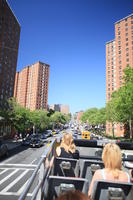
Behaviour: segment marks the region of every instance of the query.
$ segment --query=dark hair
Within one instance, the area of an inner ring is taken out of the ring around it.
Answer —
[[[60,195],[56,200],[88,200],[89,199],[85,194],[78,190],[71,190],[73,191],[69,191],[61,194]]]

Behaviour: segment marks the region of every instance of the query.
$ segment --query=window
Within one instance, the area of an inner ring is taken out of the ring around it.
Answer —
[[[128,23],[126,23],[125,26],[128,26]]]
[[[120,35],[120,31],[119,30],[118,35]]]
[[[126,56],[129,56],[129,53],[127,53]]]
[[[129,62],[129,58],[127,58],[126,61]]]
[[[131,26],[131,29],[133,29],[133,26]]]
[[[119,51],[119,54],[121,54],[121,51]]]
[[[118,40],[121,39],[120,35],[119,37],[118,35]]]
[[[128,36],[128,33],[126,33],[126,36]]]
[[[125,30],[127,33],[128,29],[128,28],[126,28]]]
[[[119,61],[119,64],[121,64],[121,61]]]
[[[126,51],[130,50],[128,49],[130,48],[126,48]]]
[[[128,43],[126,43],[126,46],[128,46]]]
[[[126,41],[128,41],[128,38],[126,38]]]

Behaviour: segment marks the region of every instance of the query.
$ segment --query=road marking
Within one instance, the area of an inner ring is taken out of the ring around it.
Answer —
[[[13,175],[18,171],[20,170],[18,169],[17,169],[11,173],[3,179],[0,181],[0,185]]]
[[[22,194],[22,193],[24,190],[29,180],[29,178],[24,184],[18,191],[17,193],[18,195]]]
[[[4,193],[0,192],[0,195],[11,196],[21,196],[16,192],[6,192]],[[29,193],[26,195],[31,197],[33,194],[31,193]]]
[[[1,191],[1,193],[5,193],[6,192],[18,182],[22,177],[26,175],[29,170],[26,170],[12,182],[6,187]]]
[[[25,164],[0,164],[0,166],[18,166],[31,167],[36,167],[38,165]]]
[[[29,164],[33,164],[37,159],[35,159]]]
[[[0,171],[0,175],[7,171],[9,169],[2,168],[0,169],[4,169],[1,173]]]
[[[0,168],[1,169],[5,170],[17,170],[15,169],[23,170],[30,169],[28,170],[34,171],[36,169],[32,168],[20,168],[22,167],[17,168],[13,167],[11,168],[7,168],[6,166],[6,169],[4,168]],[[0,172],[0,175],[5,172],[2,172],[4,171]]]

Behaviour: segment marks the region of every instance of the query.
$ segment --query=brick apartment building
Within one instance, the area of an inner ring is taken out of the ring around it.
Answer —
[[[0,102],[5,99],[13,96],[14,86],[16,70],[18,53],[19,42],[20,34],[20,26],[18,21],[11,9],[6,0],[0,0],[0,99],[1,101]],[[1,104],[0,104],[1,106],[3,105]]]
[[[31,109],[30,110],[43,109],[47,110],[48,93],[48,89],[49,71],[49,64],[46,64],[39,61],[39,62],[36,63],[31,65],[24,68],[19,72],[16,73],[15,84],[14,92],[14,96],[19,104],[23,106],[24,107]]]
[[[115,39],[110,41],[106,43],[106,99],[107,103],[110,100],[112,92],[113,92],[123,85],[122,84],[123,71],[126,66],[129,65],[133,68],[133,14],[130,15],[120,20],[115,23]],[[106,126],[106,133],[112,135],[114,131],[114,135],[119,136],[123,136],[124,132],[123,124],[115,124],[114,123],[113,128],[111,123],[107,123]]]

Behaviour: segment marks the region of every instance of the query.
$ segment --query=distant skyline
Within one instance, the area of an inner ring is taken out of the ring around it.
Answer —
[[[50,64],[49,91],[48,100],[48,104],[66,104],[70,106],[70,110],[72,113],[94,107],[100,108],[105,106],[106,90],[106,66],[105,43],[115,38],[114,27],[115,22],[133,13],[133,1],[127,0],[50,0],[30,0],[16,1],[8,0],[8,2],[11,7],[21,26],[20,40],[18,62],[17,66],[17,71],[20,71],[24,67],[39,61]]]

